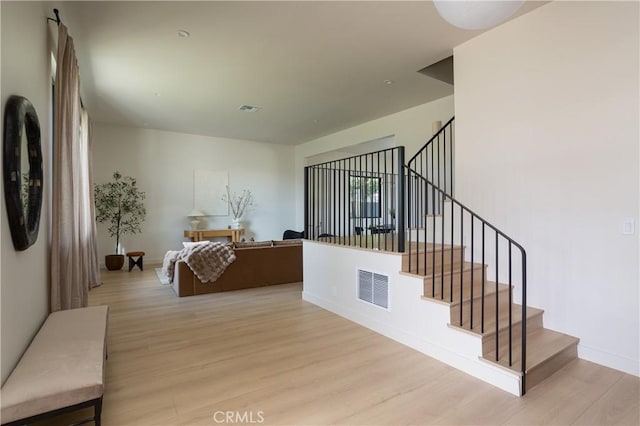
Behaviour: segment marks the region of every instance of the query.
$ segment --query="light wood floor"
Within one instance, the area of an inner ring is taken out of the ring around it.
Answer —
[[[409,424],[537,425],[548,424],[638,425],[640,421],[640,379],[582,360],[574,361],[522,398],[515,397],[411,349],[301,300],[301,283],[225,293],[177,298],[169,287],[158,283],[153,266],[143,272],[103,272],[104,285],[90,292],[90,305],[108,304],[110,308],[106,385],[102,425],[217,425],[227,411],[239,412],[235,422],[296,425],[352,424],[356,425]]]

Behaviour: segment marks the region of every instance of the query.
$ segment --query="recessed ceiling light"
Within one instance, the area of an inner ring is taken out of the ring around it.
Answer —
[[[390,85],[394,83],[394,81],[390,80],[386,79],[388,80],[384,80],[384,83],[388,85]]]
[[[178,30],[177,33],[178,36],[182,38],[188,38],[190,35],[191,34],[187,31],[185,30]]]
[[[246,105],[241,105],[239,108],[240,111],[251,112],[255,112],[261,109],[261,107],[249,105],[244,104]]]

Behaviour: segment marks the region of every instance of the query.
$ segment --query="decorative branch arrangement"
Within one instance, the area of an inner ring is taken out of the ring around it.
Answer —
[[[242,190],[239,196],[236,192],[232,194],[228,185],[226,187],[226,194],[222,196],[222,200],[228,203],[232,211],[233,215],[236,220],[241,218],[247,208],[253,205],[253,197],[251,191],[247,189]]]

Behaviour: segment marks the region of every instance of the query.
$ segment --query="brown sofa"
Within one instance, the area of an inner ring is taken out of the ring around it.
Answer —
[[[236,243],[235,251],[236,259],[214,283],[202,283],[183,260],[176,262],[172,286],[178,297],[243,289],[302,281],[303,277],[302,266],[302,242],[298,240],[251,243]]]

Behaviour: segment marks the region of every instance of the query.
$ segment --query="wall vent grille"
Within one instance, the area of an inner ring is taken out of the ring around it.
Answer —
[[[389,282],[389,277],[385,275],[379,274],[369,271],[358,269],[358,298],[363,301],[370,303],[383,308],[388,309],[389,305],[389,294],[388,290]]]

